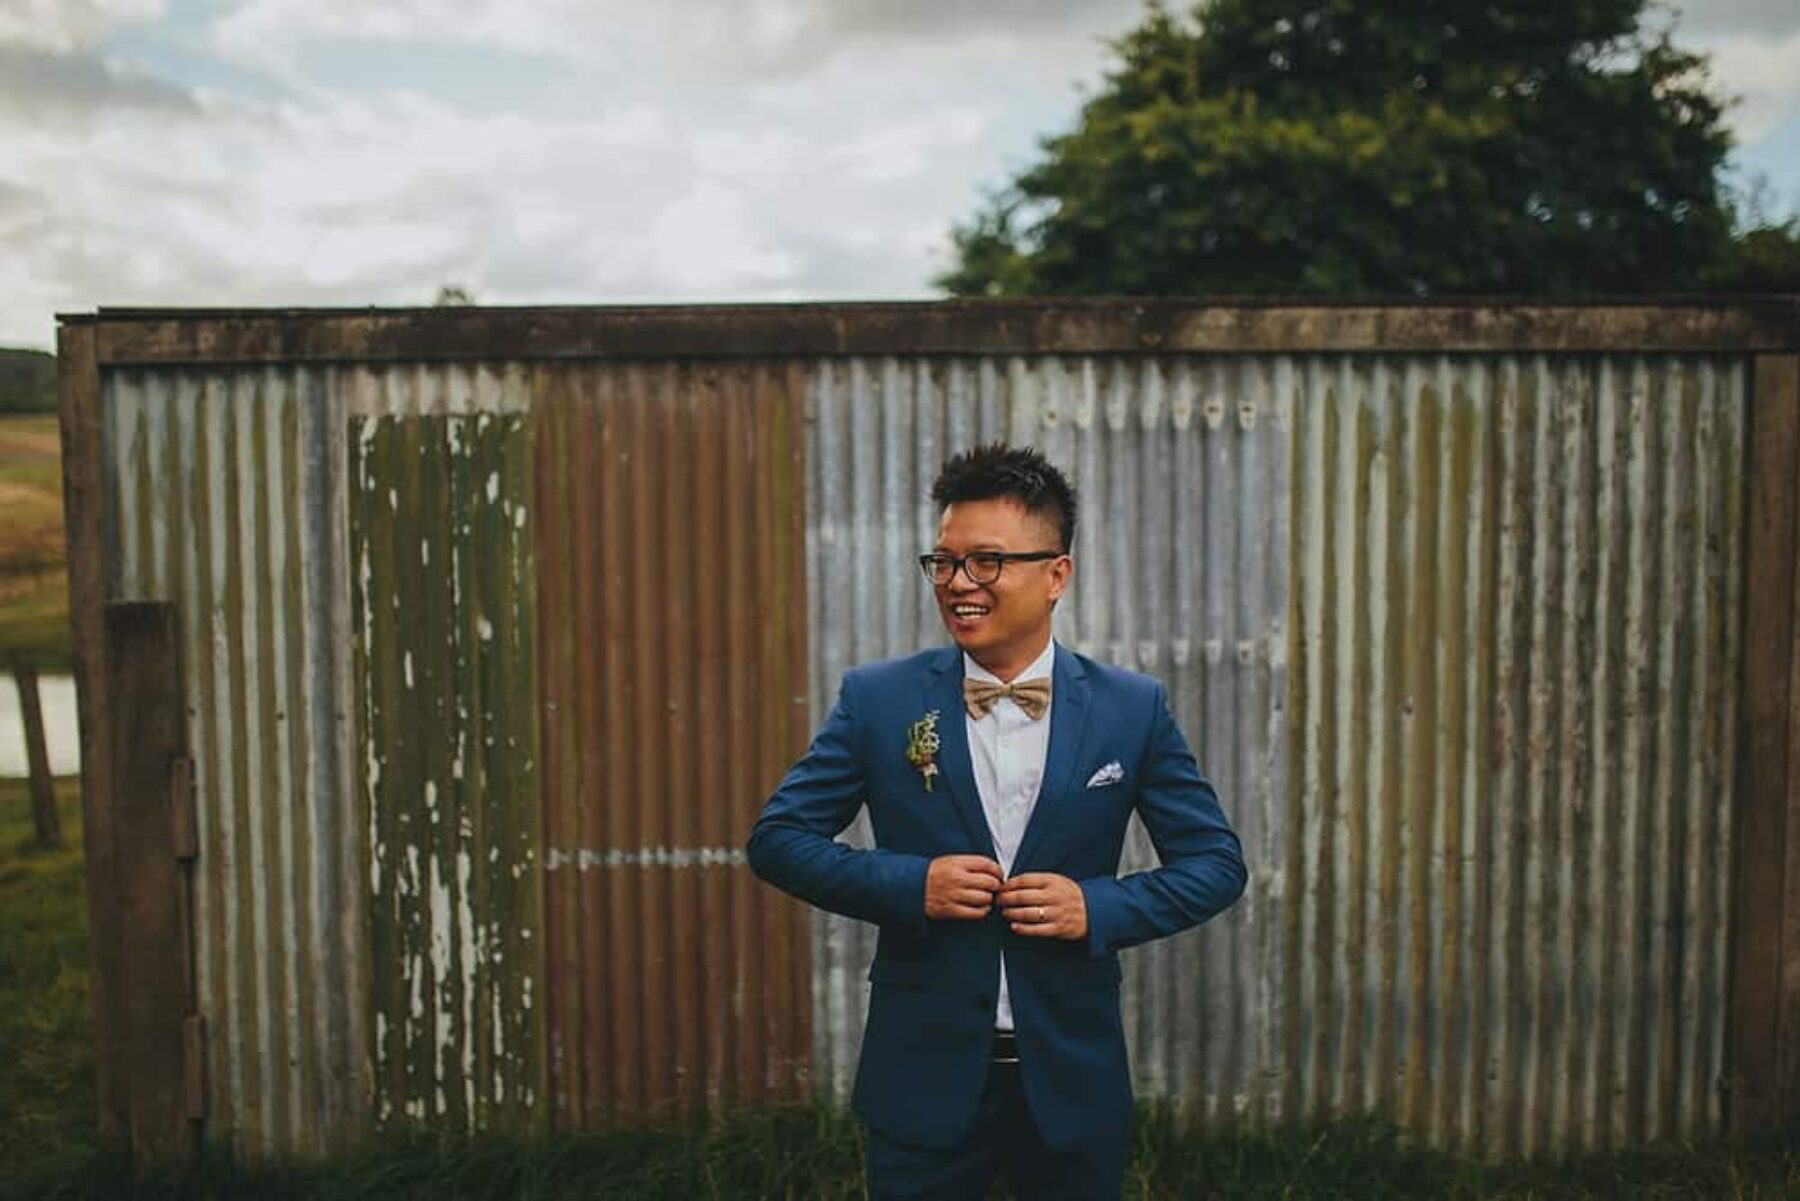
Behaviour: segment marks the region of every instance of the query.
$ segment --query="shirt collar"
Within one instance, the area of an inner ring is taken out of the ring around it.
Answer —
[[[1015,678],[1015,682],[1052,676],[1057,643],[1053,637],[1038,657]],[[965,678],[991,683],[1001,683],[998,677],[978,664],[968,653],[962,654]]]

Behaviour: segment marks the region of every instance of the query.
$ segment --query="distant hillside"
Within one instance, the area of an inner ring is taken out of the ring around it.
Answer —
[[[0,413],[54,412],[56,407],[56,361],[53,355],[41,351],[0,348]]]

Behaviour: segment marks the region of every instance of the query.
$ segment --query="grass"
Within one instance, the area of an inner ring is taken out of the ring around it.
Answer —
[[[42,671],[67,670],[71,662],[59,433],[55,415],[0,415],[0,665],[17,654]]]
[[[22,781],[0,778],[0,1065],[0,1197],[385,1201],[502,1198],[543,1201],[566,1198],[862,1198],[861,1140],[854,1120],[834,1109],[788,1109],[735,1114],[714,1125],[622,1130],[530,1142],[492,1136],[453,1140],[418,1130],[391,1132],[356,1153],[314,1163],[240,1161],[215,1143],[196,1167],[132,1177],[126,1163],[96,1147],[81,837],[74,779],[57,782],[68,849],[45,853],[30,848],[29,801]],[[1737,1149],[1718,1143],[1582,1156],[1571,1160],[1494,1164],[1413,1146],[1399,1130],[1375,1121],[1346,1121],[1311,1130],[1193,1133],[1166,1112],[1149,1111],[1139,1125],[1125,1195],[1134,1199],[1217,1198],[1459,1198],[1510,1201],[1612,1198],[1776,1198],[1800,1196],[1800,1132]]]
[[[441,1139],[420,1132],[391,1134],[358,1153],[315,1163],[241,1163],[214,1147],[195,1169],[131,1178],[121,1162],[97,1153],[38,1164],[17,1179],[12,1195],[46,1198],[110,1197],[360,1201],[439,1201],[491,1197],[538,1201],[589,1198],[672,1199],[863,1198],[860,1136],[853,1120],[836,1110],[791,1109],[738,1115],[709,1131],[696,1127],[630,1130],[527,1142],[499,1138]],[[1135,1201],[1199,1198],[1315,1199],[1416,1198],[1510,1201],[1586,1201],[1597,1198],[1778,1198],[1800,1196],[1800,1149],[1789,1139],[1735,1151],[1722,1145],[1587,1156],[1567,1162],[1492,1164],[1409,1146],[1401,1133],[1379,1122],[1341,1122],[1316,1130],[1196,1135],[1151,1114],[1140,1125],[1124,1196]]]
[[[74,777],[56,781],[65,847],[54,851],[34,850],[29,798],[24,780],[0,777],[0,1066],[0,1163],[19,1163],[45,1156],[91,1148],[96,1109],[88,986],[88,948],[79,807]]]

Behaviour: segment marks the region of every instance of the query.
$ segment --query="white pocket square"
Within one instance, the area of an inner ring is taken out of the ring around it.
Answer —
[[[1087,781],[1086,788],[1091,789],[1106,787],[1116,783],[1123,779],[1124,772],[1120,763],[1116,760],[1106,764],[1095,772]]]

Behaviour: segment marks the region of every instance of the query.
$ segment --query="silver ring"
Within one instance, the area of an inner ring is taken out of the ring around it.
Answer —
[[[1040,924],[1046,920],[1046,912],[1043,906],[1040,905],[1037,909],[1037,919]]]

